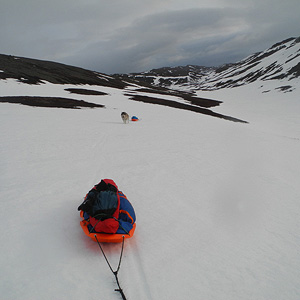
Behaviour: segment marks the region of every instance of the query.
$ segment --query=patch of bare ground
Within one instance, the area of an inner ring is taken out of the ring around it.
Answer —
[[[158,98],[139,95],[126,95],[129,96],[131,100],[154,104],[162,105],[175,108],[187,110],[219,118],[235,122],[245,123],[249,123],[248,122],[243,120],[213,112],[213,111],[209,110],[209,109],[191,105],[169,100]]]
[[[74,94],[91,95],[99,96],[108,95],[107,93],[99,91],[86,89],[72,88],[66,88],[68,89],[64,89],[67,91]]]
[[[89,108],[101,108],[106,107],[103,105],[86,102],[87,101],[58,97],[50,97],[28,96],[6,96],[4,97],[0,97],[0,102],[21,104],[30,106],[41,107],[63,108],[74,109],[79,109],[84,107]]]

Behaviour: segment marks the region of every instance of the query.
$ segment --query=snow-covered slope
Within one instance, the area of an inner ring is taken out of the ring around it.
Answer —
[[[300,38],[292,38],[276,44],[264,51],[250,56],[236,64],[222,67],[213,72],[199,84],[199,88],[211,90],[227,87],[235,87],[251,83],[256,81],[260,81],[261,85],[268,84],[269,81],[277,81],[276,89],[280,89],[289,92],[299,86],[300,64]]]
[[[268,49],[262,52],[256,53],[235,64],[229,64],[216,68],[211,68],[196,66],[189,66],[157,69],[139,74],[128,74],[116,76],[123,79],[128,78],[151,83],[157,86],[161,86],[174,89],[191,91],[198,90],[216,90],[222,88],[231,88],[252,83],[259,80],[261,87],[265,87],[261,92],[268,92],[271,88],[286,92],[290,92],[297,88],[300,88],[300,82],[299,78],[300,72],[300,38],[290,38],[272,46]]]
[[[121,299],[120,294],[114,291],[116,284],[97,244],[87,238],[80,228],[77,208],[87,191],[102,178],[113,178],[134,206],[137,216],[137,228],[134,236],[126,241],[119,279],[127,299],[134,300],[148,299],[157,300],[171,299],[242,300],[298,300],[300,296],[300,260],[299,256],[300,238],[300,188],[299,184],[300,122],[299,88],[290,93],[279,93],[272,88],[269,93],[261,93],[256,84],[230,89],[197,93],[201,96],[224,101],[215,111],[245,119],[250,123],[233,122],[185,110],[129,100],[122,89],[95,85],[50,84],[30,85],[9,79],[0,81],[0,96],[16,95],[66,97],[66,88],[81,88],[107,93],[101,96],[72,94],[72,98],[105,105],[105,108],[70,109],[35,107],[0,102],[0,167],[1,231],[0,258],[0,298],[4,300],[103,299]],[[111,264],[116,268],[121,245],[103,245]],[[141,121],[123,124],[120,116],[122,110],[139,117]]]

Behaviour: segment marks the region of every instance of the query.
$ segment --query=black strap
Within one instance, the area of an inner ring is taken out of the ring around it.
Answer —
[[[120,292],[121,295],[123,300],[126,300],[125,294],[124,293],[120,286],[118,278],[118,273],[121,265],[122,255],[123,255],[124,243],[125,238],[123,235],[122,247],[120,256],[119,261],[119,263],[116,271],[113,271],[113,270],[110,263],[109,262],[102,248],[100,243],[97,238],[97,236],[96,234],[94,235],[97,242],[106,261],[111,271],[114,275],[115,276],[118,287],[119,288],[114,290]]]
[[[120,220],[116,219],[118,218],[112,217],[120,224],[118,225],[122,228],[120,229],[124,229],[123,230],[126,234],[130,235],[128,231],[121,225]]]

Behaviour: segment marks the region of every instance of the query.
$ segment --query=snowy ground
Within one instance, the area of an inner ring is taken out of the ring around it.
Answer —
[[[300,93],[298,88],[292,93],[272,92],[264,93],[253,84],[242,88],[212,92],[198,92],[203,96],[225,102],[215,111],[246,120],[249,124],[236,123],[187,111],[130,101],[118,90],[97,87],[100,91],[109,92],[110,96],[70,96],[76,98],[107,105],[105,109],[87,109],[73,110],[54,108],[38,108],[0,102],[0,168],[1,221],[0,270],[0,298],[4,300],[103,299],[121,299],[120,294],[114,291],[116,284],[97,245],[84,235],[79,225],[80,218],[77,209],[87,191],[102,178],[113,178],[134,206],[137,217],[137,228],[133,238],[126,240],[123,259],[119,277],[121,285],[128,300],[154,299],[257,300],[300,300],[300,187],[299,183],[300,167]],[[31,86],[9,81],[0,81],[0,95],[32,95],[67,96],[63,89],[71,86],[47,85]],[[120,244],[105,244],[104,248],[113,266],[117,266],[120,249]],[[123,110],[142,119],[138,123],[122,124],[120,115]]]

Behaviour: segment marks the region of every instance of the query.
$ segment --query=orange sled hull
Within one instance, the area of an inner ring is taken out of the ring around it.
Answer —
[[[111,243],[115,243],[122,242],[124,236],[124,239],[129,238],[130,238],[133,236],[136,226],[135,222],[133,225],[133,227],[129,232],[129,234],[119,234],[99,233],[90,233],[88,228],[89,222],[90,221],[82,220],[80,223],[81,226],[85,234],[89,237],[96,242],[98,239],[98,242]],[[81,216],[83,215],[81,214],[80,214]]]

